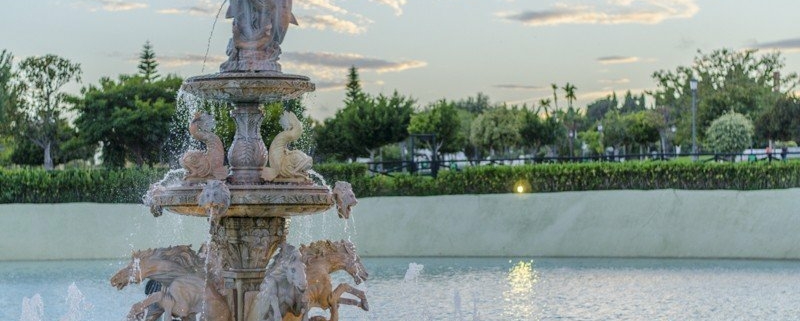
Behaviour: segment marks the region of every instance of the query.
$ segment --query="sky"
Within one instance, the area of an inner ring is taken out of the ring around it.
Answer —
[[[621,95],[629,89],[635,94],[655,88],[651,73],[690,64],[699,50],[758,48],[762,51],[781,50],[785,59],[787,72],[800,72],[800,2],[793,0],[445,0],[293,0],[293,11],[300,25],[290,27],[282,46],[282,72],[309,76],[318,89],[304,98],[310,115],[319,120],[333,115],[343,104],[347,70],[352,64],[358,68],[364,90],[373,95],[397,92],[415,98],[421,108],[439,99],[460,100],[481,92],[489,96],[492,102],[529,105],[552,96],[551,83],[562,87],[568,81],[576,86],[577,106],[583,106],[614,91]],[[0,49],[10,50],[18,59],[52,53],[82,64],[82,83],[67,86],[72,93],[105,77],[136,73],[138,57],[144,43],[150,41],[158,58],[160,73],[187,77],[218,72],[231,34],[231,21],[224,18],[227,5],[215,0],[32,0],[24,1],[4,1],[0,16]]]

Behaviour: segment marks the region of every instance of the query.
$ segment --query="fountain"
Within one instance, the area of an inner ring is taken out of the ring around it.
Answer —
[[[297,248],[285,243],[291,216],[321,213],[336,205],[340,217],[347,219],[351,207],[357,203],[349,184],[337,181],[334,190],[314,184],[308,173],[312,165],[312,159],[302,152],[288,148],[302,134],[302,124],[293,113],[285,112],[281,120],[284,131],[278,134],[267,149],[258,130],[264,117],[260,107],[266,103],[293,99],[316,88],[306,76],[283,74],[278,60],[288,25],[297,23],[291,11],[291,0],[231,0],[226,16],[233,19],[233,36],[227,47],[228,60],[222,64],[219,73],[187,78],[181,91],[204,100],[222,102],[234,106],[230,113],[236,124],[235,138],[226,153],[230,168],[224,166],[225,148],[213,131],[214,117],[198,112],[189,125],[190,135],[206,145],[206,150],[189,150],[179,160],[186,173],[180,186],[152,186],[145,201],[154,216],[160,216],[164,210],[182,215],[208,217],[210,224],[210,241],[196,253],[186,245],[135,252],[131,264],[112,277],[112,285],[120,288],[147,278],[161,282],[164,287],[132,307],[128,320],[154,319],[162,314],[207,320],[282,320],[288,313],[307,319],[309,305],[331,309],[331,320],[338,319],[335,312],[340,302],[368,309],[365,295],[351,287],[341,285],[321,303],[313,297],[319,293],[305,293],[312,276],[329,283],[331,279],[318,276],[322,270],[327,273],[356,266],[362,271],[348,270],[358,284],[367,277],[351,243],[339,246],[350,254],[352,264],[323,269],[313,266],[328,263],[323,260],[310,258],[306,247]],[[361,301],[339,297],[345,292],[356,294]],[[325,285],[326,293],[331,293],[330,286]]]

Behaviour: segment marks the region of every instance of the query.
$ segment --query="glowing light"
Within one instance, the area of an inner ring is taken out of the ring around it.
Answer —
[[[523,193],[524,191],[524,186],[520,185],[519,184],[516,188],[517,193]]]

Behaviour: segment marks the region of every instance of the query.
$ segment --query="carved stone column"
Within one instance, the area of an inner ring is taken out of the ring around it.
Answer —
[[[230,149],[228,151],[228,159],[231,166],[232,174],[230,180],[232,184],[242,185],[245,184],[256,184],[260,183],[260,177],[262,168],[266,165],[267,159],[267,149],[260,134],[260,129],[264,116],[259,107],[260,103],[235,103],[235,108],[231,112],[231,116],[235,119],[236,125],[236,133]]]
[[[231,310],[236,312],[236,320],[244,320],[245,294],[252,291],[258,291],[265,274],[267,264],[281,243],[285,242],[288,231],[288,219],[283,217],[223,217],[212,222],[210,231],[212,240],[223,261],[223,270],[222,275],[225,280],[225,287],[234,290],[235,305]]]

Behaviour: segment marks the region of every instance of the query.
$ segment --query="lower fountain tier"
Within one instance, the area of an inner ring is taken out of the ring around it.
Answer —
[[[272,184],[268,185],[229,185],[230,195],[230,206],[220,217],[286,217],[313,214],[323,212],[331,208],[334,203],[333,196],[327,187],[310,185],[287,185]],[[208,217],[207,211],[198,205],[198,196],[203,189],[203,185],[192,185],[167,188],[153,193],[153,203],[164,209],[177,214],[195,216]]]

